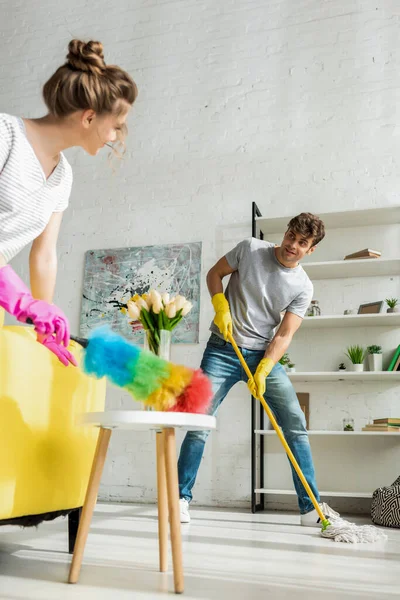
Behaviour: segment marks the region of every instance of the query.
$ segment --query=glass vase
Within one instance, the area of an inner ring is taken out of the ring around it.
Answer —
[[[165,360],[170,361],[172,332],[167,330],[163,330],[156,331],[156,335],[153,335],[150,330],[145,330],[144,343],[144,349],[153,353]],[[152,408],[143,403],[144,410],[153,410]]]
[[[150,351],[165,360],[170,361],[171,346],[171,342],[172,332],[167,330],[161,329],[162,330],[157,330],[154,335],[150,330],[145,330],[144,345],[144,349]]]

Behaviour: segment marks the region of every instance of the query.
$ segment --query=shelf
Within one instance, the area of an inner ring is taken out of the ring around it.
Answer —
[[[398,313],[385,313],[360,315],[356,314],[352,315],[324,315],[317,317],[304,317],[302,325],[302,329],[319,328],[358,327],[370,326],[379,327],[400,327],[400,312]]]
[[[361,436],[365,437],[370,436],[400,436],[400,432],[392,431],[387,432],[381,431],[373,432],[375,431],[357,431],[351,432],[339,431],[309,430],[308,432],[309,436],[345,436],[350,437],[357,436]],[[276,435],[276,432],[273,430],[255,430],[253,433],[263,435]]]
[[[365,498],[372,499],[373,492],[348,492],[326,491],[320,491],[319,493],[321,497],[329,497],[352,498]],[[257,494],[285,495],[294,495],[297,493],[293,490],[275,489],[262,488],[258,488],[253,491]]]
[[[303,262],[302,266],[312,281],[316,280],[361,277],[385,276],[390,275],[400,275],[400,258],[385,259],[379,258],[375,259],[347,260],[318,262]]]
[[[353,211],[347,211],[319,214],[319,216],[324,222],[326,229],[348,228],[368,226],[387,225],[400,223],[400,206],[391,206],[382,208]],[[286,231],[288,223],[293,216],[274,218],[257,217],[257,226],[263,231],[264,235],[277,233],[282,234]]]
[[[379,371],[375,372],[369,371],[360,372],[348,371],[328,371],[324,372],[301,372],[287,373],[292,382],[314,382],[337,381],[348,381],[352,382],[357,381],[378,381],[390,383],[391,382],[400,382],[400,371],[395,371],[391,372],[385,371]]]

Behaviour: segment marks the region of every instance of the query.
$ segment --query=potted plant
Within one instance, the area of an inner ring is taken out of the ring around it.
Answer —
[[[341,371],[345,371],[346,369],[346,367],[344,363],[342,363],[344,362],[340,363],[338,370]]]
[[[398,301],[398,299],[396,298],[389,298],[385,300],[385,301],[389,308],[387,309],[387,313],[395,313],[399,312]]]
[[[288,353],[285,353],[278,362],[287,370],[287,367],[290,361],[290,359]]]
[[[288,372],[295,372],[296,368],[295,370],[295,364],[291,362],[289,362],[287,366],[288,366]]]
[[[377,345],[367,346],[368,358],[368,366],[370,371],[382,371],[382,347]]]
[[[359,372],[363,372],[364,368],[363,362],[365,357],[365,349],[361,346],[355,345],[347,348],[346,356],[350,359],[354,371]]]

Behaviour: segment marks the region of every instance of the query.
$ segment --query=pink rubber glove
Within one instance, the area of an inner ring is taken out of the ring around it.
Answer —
[[[38,334],[45,335],[50,335],[55,334],[55,340],[57,344],[63,343],[65,347],[68,347],[70,339],[69,326],[68,320],[62,311],[57,307],[41,300],[35,300],[32,296],[29,290],[9,265],[0,269],[0,306],[4,308],[7,312],[16,317],[18,321],[25,323],[29,318],[32,321]]]
[[[58,344],[53,335],[45,336],[38,334],[37,341],[43,345],[55,355],[59,359],[61,363],[67,366],[71,364],[74,366],[79,366],[73,354],[68,351],[65,347]]]

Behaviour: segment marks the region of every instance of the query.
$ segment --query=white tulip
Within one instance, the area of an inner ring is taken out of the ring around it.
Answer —
[[[128,308],[128,313],[131,318],[133,321],[137,321],[139,319],[140,313],[140,309],[135,302],[131,301],[130,300],[127,304]]]
[[[137,302],[137,306],[138,305],[143,308],[149,311],[149,307],[147,303],[143,298],[139,298]]]
[[[162,301],[165,307],[170,301],[170,297],[169,293],[166,292],[161,295]]]
[[[160,296],[160,299],[155,301],[152,306],[152,309],[155,314],[159,314],[162,309],[163,309],[163,305]]]
[[[161,301],[161,296],[159,292],[157,290],[153,289],[149,292],[148,305],[150,306],[156,303],[160,303]]]
[[[175,299],[176,312],[182,309],[186,301],[186,298],[180,295],[177,295]]]
[[[176,307],[174,303],[172,302],[171,302],[166,306],[165,311],[165,312],[168,318],[174,318],[176,315]]]
[[[191,302],[190,301],[186,301],[184,304],[182,311],[182,315],[183,317],[187,315],[191,310],[193,306]]]

